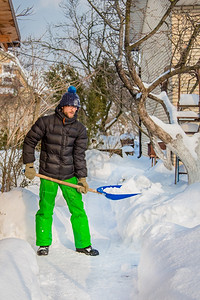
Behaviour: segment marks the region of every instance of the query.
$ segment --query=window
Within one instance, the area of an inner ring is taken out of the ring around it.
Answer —
[[[2,84],[7,85],[11,85],[13,81],[13,79],[15,76],[14,72],[14,68],[13,64],[9,64],[9,63],[7,64],[3,64],[2,67]]]
[[[12,74],[13,72],[13,67],[9,64],[4,64],[3,67],[3,73],[7,73]]]
[[[7,76],[3,76],[2,79],[2,83],[5,84],[9,84],[7,85],[12,84],[12,78]]]

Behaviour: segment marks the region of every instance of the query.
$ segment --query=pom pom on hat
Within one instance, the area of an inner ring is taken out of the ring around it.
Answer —
[[[78,108],[80,108],[81,107],[80,102],[79,96],[76,93],[76,88],[74,86],[70,86],[68,89],[68,92],[63,95],[59,105],[61,106],[59,107],[68,106],[74,106]]]
[[[68,91],[70,93],[76,93],[76,88],[73,86],[69,86]]]

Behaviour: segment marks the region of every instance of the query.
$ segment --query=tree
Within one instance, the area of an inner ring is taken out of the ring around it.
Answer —
[[[87,83],[88,84],[83,84],[83,77],[78,74],[73,67],[65,64],[63,62],[52,65],[49,69],[44,75],[45,82],[47,83],[47,87],[53,91],[52,102],[57,104],[60,100],[63,94],[66,92],[69,85],[75,85],[77,89],[77,94],[79,95],[81,102],[81,108],[78,115],[80,120],[87,126],[89,139],[95,136],[98,132],[105,134],[107,129],[109,129],[109,126],[106,127],[108,116],[114,101],[117,88],[117,82],[118,78],[114,69],[110,67],[108,61],[105,59],[104,61],[100,62],[96,69],[96,71]],[[122,113],[122,109],[118,111],[118,117]],[[112,126],[116,122],[117,118],[112,122]]]
[[[105,133],[118,120],[122,113],[121,105],[114,107],[114,101],[121,102],[119,90],[121,89],[122,84],[116,75],[116,71],[114,66],[111,67],[102,50],[98,45],[97,40],[102,44],[105,44],[104,33],[106,32],[107,24],[99,18],[94,9],[87,10],[80,13],[79,4],[79,0],[72,0],[68,1],[62,1],[61,6],[63,14],[66,18],[66,22],[54,26],[49,32],[49,39],[45,41],[38,41],[39,44],[56,58],[62,57],[62,62],[59,62],[48,71],[49,76],[54,76],[53,72],[56,72],[56,76],[52,82],[52,85],[59,84],[57,80],[61,79],[58,74],[58,68],[61,73],[61,64],[65,68],[69,67],[76,71],[78,78],[69,83],[77,86],[77,91],[81,99],[82,108],[78,116],[88,128],[89,137],[93,137],[98,132]],[[104,32],[100,37],[99,32]],[[67,60],[67,63],[62,63]],[[109,121],[112,117],[112,122]]]
[[[98,44],[107,54],[110,58],[115,63],[116,69],[122,82],[132,96],[132,101],[137,105],[137,113],[147,130],[156,150],[157,154],[168,168],[172,168],[169,152],[170,150],[181,159],[187,171],[189,184],[200,181],[200,133],[195,134],[193,137],[188,137],[179,126],[177,121],[176,110],[170,102],[166,94],[162,98],[155,94],[156,89],[167,80],[171,80],[179,74],[184,74],[190,72],[196,72],[200,67],[200,61],[195,61],[191,59],[191,51],[200,34],[200,22],[192,22],[192,29],[184,41],[184,49],[181,45],[182,37],[180,33],[177,40],[171,40],[171,33],[170,16],[179,1],[180,0],[169,0],[165,2],[166,9],[163,8],[163,14],[152,29],[149,23],[148,28],[144,36],[143,36],[134,41],[131,40],[131,30],[137,31],[137,25],[131,17],[131,9],[139,2],[134,0],[120,1],[95,1],[87,0],[91,7],[95,10],[110,29],[105,39],[109,45],[113,45],[113,48]],[[153,58],[154,54],[152,41],[152,37],[158,45],[160,42],[158,33],[163,30],[163,26],[167,26],[166,34],[170,43],[173,43],[174,51],[168,58],[168,67],[165,71],[161,70],[157,77],[153,82],[146,84],[142,80],[137,71],[137,65],[135,61],[135,51],[142,47],[149,41],[149,47],[143,48],[144,51],[149,51],[150,46]],[[164,122],[155,117],[151,117],[146,106],[148,100],[155,101],[161,104],[169,117],[169,122],[173,127],[165,124]],[[166,145],[168,150],[166,156],[160,149],[157,141],[158,139],[163,141]],[[177,62],[172,64],[175,53],[177,58]]]
[[[116,98],[116,94],[119,89],[120,85],[118,83],[116,75],[114,68],[109,65],[107,59],[104,59],[98,66],[97,71],[92,77],[88,87],[89,87],[86,98],[87,99],[86,103],[87,117],[87,127],[89,124],[89,129],[90,135],[94,137],[98,133],[105,134],[109,128],[107,124],[110,112],[114,109],[113,106],[117,97]],[[113,125],[118,119],[122,112],[121,105],[117,112],[113,112],[115,119],[112,124]]]
[[[4,88],[5,94],[0,94],[0,107],[1,111],[0,128],[0,155],[1,187],[1,192],[9,191],[14,186],[27,184],[26,181],[20,183],[22,172],[22,145],[26,134],[30,129],[30,128],[37,118],[53,107],[54,104],[49,103],[51,98],[51,91],[46,88],[41,80],[41,74],[36,72],[34,69],[33,57],[32,60],[30,73],[24,72],[22,66],[16,56],[10,53],[5,52],[1,52],[0,60],[2,64],[6,63],[8,65],[11,72],[7,72],[9,81],[6,83],[2,83],[2,91]]]
[[[17,187],[19,183],[18,181],[20,177],[22,169],[22,153],[21,149],[26,130],[26,124],[29,124],[30,118],[33,114],[33,102],[31,101],[30,94],[21,87],[18,81],[12,83],[12,88],[14,91],[14,93],[3,96],[0,97],[1,119],[0,126],[0,140],[1,142],[0,147],[1,151],[0,155],[1,159],[0,165],[1,175],[1,192],[9,191],[13,186]]]
[[[48,70],[44,73],[44,79],[47,85],[54,93],[52,99],[53,102],[57,102],[61,100],[62,95],[66,92],[68,87],[73,84],[73,85],[78,86],[79,94],[81,93],[81,79],[79,75],[75,70],[74,68],[61,62],[58,63],[50,66]]]

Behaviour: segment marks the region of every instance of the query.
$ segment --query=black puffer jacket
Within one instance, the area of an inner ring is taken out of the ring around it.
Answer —
[[[55,111],[55,114],[39,118],[28,133],[24,141],[23,152],[23,163],[25,164],[30,163],[35,161],[35,156],[34,154],[37,143],[41,140],[40,166],[39,173],[50,177],[59,179],[61,180],[68,179],[74,176],[78,178],[85,177],[87,176],[87,171],[85,157],[85,152],[87,148],[87,135],[85,126],[77,120],[77,112],[72,119],[67,118],[61,111],[58,106]]]

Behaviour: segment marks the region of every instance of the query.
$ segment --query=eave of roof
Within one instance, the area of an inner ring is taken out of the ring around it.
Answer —
[[[5,50],[12,46],[20,46],[20,39],[21,41],[20,33],[17,22],[12,2],[12,0],[0,0],[0,8],[1,6],[0,13],[0,43],[1,47]]]

